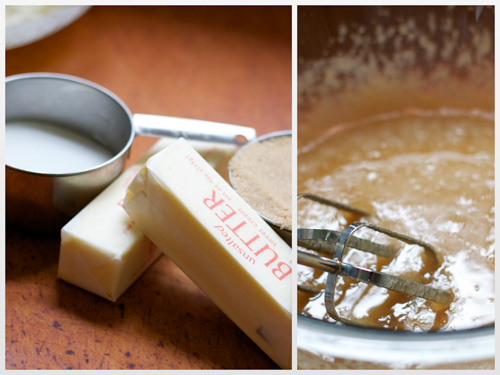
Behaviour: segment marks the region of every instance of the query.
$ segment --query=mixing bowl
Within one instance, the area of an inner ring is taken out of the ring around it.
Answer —
[[[301,154],[315,147],[325,137],[334,135],[339,125],[408,108],[418,108],[431,111],[446,108],[489,113],[494,112],[494,7],[380,6],[299,6],[298,11],[298,136],[298,169],[297,180],[301,180]],[[454,330],[439,332],[399,332],[344,326],[305,316],[299,314],[297,331],[298,367],[304,369],[494,369],[494,325],[472,329]]]

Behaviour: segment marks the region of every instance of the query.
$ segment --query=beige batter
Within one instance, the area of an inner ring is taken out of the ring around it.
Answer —
[[[298,151],[298,193],[313,193],[355,206],[371,213],[371,217],[362,218],[377,225],[424,240],[436,247],[442,262],[437,268],[418,246],[404,246],[395,259],[385,259],[351,249],[344,258],[346,262],[409,278],[416,281],[452,291],[455,297],[449,305],[442,305],[339,278],[337,285],[337,310],[342,316],[368,325],[393,329],[424,330],[462,329],[492,324],[494,319],[494,125],[492,113],[468,110],[439,109],[426,111],[415,109],[388,113],[350,123],[341,124],[329,130],[328,135],[320,138]],[[312,227],[342,229],[350,222],[360,218],[350,217],[314,203],[302,202],[298,205],[298,227]],[[299,311],[314,318],[330,320],[325,310],[323,293],[299,293],[298,304]],[[299,265],[298,282],[306,285],[324,288],[326,274]]]

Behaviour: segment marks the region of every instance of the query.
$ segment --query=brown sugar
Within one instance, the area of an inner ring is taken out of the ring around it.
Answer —
[[[262,141],[248,144],[239,151],[231,160],[229,166],[231,173],[231,183],[237,192],[259,213],[283,229],[292,229],[292,139],[290,135],[271,137]]]

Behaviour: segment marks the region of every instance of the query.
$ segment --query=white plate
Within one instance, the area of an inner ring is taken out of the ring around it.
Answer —
[[[55,33],[73,22],[85,13],[91,7],[87,6],[6,6],[5,21],[6,19],[6,49],[10,49],[26,45],[32,43]]]

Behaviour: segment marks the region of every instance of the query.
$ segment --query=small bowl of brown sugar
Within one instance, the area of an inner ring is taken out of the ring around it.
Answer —
[[[238,193],[287,243],[291,244],[292,212],[292,143],[291,131],[280,131],[261,136],[243,146],[232,158],[229,163],[229,179],[232,186]]]

